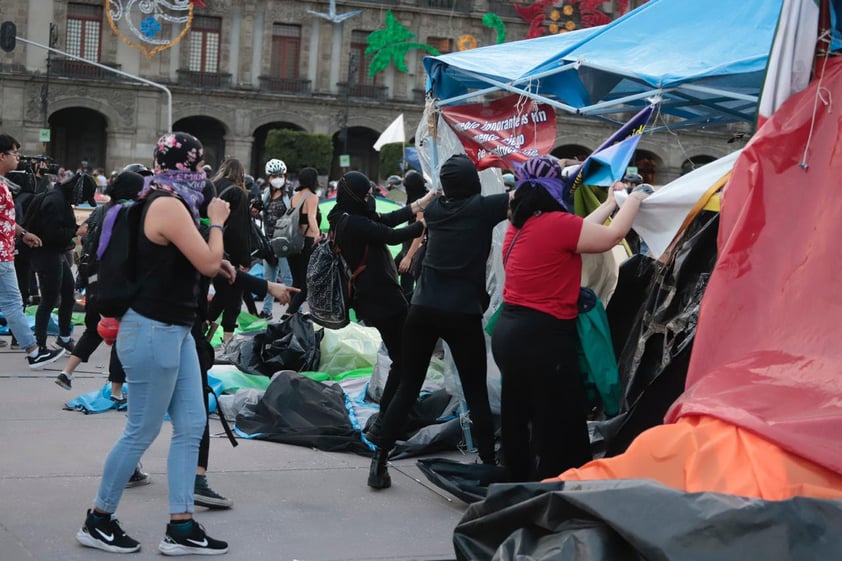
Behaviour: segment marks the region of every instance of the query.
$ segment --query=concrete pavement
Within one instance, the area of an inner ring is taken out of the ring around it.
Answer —
[[[234,500],[234,508],[228,511],[210,511],[197,507],[196,518],[212,536],[230,542],[230,552],[220,558],[232,561],[333,561],[434,560],[453,559],[452,532],[467,506],[454,497],[451,502],[392,469],[393,488],[377,492],[365,486],[369,459],[351,454],[333,453],[269,442],[241,440],[236,449],[224,438],[212,438],[208,478],[212,488]],[[74,539],[96,492],[104,458],[124,426],[125,414],[114,411],[94,415],[62,410],[63,403],[81,394],[97,390],[105,383],[109,347],[102,345],[87,364],[80,365],[69,393],[53,383],[65,358],[42,370],[30,370],[22,352],[0,347],[0,561],[62,561],[112,559],[116,555],[83,547]],[[137,560],[162,559],[157,549],[167,520],[166,457],[171,431],[168,421],[142,461],[154,481],[148,486],[125,490],[118,515],[125,531],[142,543],[142,550],[128,558]],[[412,459],[395,462],[400,469],[427,483]],[[220,422],[211,419],[211,434],[223,434]],[[437,456],[474,461],[456,452]]]

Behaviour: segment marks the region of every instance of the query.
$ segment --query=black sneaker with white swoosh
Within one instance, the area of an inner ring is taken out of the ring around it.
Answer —
[[[189,533],[185,536],[181,536],[181,532],[174,531],[172,523],[167,525],[165,536],[159,545],[159,550],[162,554],[171,556],[196,554],[203,555],[216,555],[228,553],[228,544],[226,542],[209,537],[202,526],[194,521],[192,521],[192,526]]]
[[[118,520],[111,515],[100,517],[94,515],[89,509],[84,525],[77,533],[76,537],[78,542],[85,546],[115,553],[132,553],[140,550],[140,543],[128,536],[121,528]]]

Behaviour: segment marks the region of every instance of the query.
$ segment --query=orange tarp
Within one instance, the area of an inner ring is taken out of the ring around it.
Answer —
[[[680,418],[676,423],[655,427],[639,435],[625,453],[616,457],[593,461],[578,469],[571,469],[552,480],[653,479],[669,487],[690,492],[716,492],[772,500],[782,500],[797,496],[831,499],[842,499],[842,476],[785,451],[754,433],[712,417],[693,416]]]

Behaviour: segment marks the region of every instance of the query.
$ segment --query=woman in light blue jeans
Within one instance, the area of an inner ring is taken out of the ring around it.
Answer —
[[[131,309],[123,317],[117,340],[119,355],[126,373],[129,399],[128,416],[126,428],[106,459],[100,488],[94,506],[104,512],[115,512],[128,479],[144,453],[159,434],[166,413],[171,417],[173,431],[167,467],[169,486],[169,512],[194,512],[193,490],[199,445],[205,426],[205,416],[200,369],[194,341],[189,326],[169,325],[142,316]]]
[[[292,286],[292,276],[287,259],[284,257],[278,258],[277,265],[272,265],[266,260],[263,261],[263,279],[269,282],[279,282],[287,286]],[[271,316],[275,299],[271,294],[267,293],[266,299],[264,299],[262,311],[267,316]]]
[[[201,143],[188,133],[166,133],[159,139],[155,151],[155,174],[148,179],[133,210],[139,213],[134,267],[139,271],[128,311],[123,315],[117,340],[117,352],[125,370],[128,386],[128,420],[123,433],[108,455],[98,493],[76,538],[81,545],[116,553],[138,552],[142,545],[124,532],[115,516],[124,487],[140,458],[160,432],[165,414],[169,414],[173,429],[167,467],[169,506],[169,522],[158,548],[164,555],[223,554],[228,551],[228,543],[207,536],[203,527],[193,520],[195,475],[200,444],[207,418],[204,403],[202,377],[196,347],[191,331],[199,316],[200,275],[212,278],[221,273],[233,283],[235,272],[230,264],[223,265],[223,225],[230,212],[229,204],[217,197],[205,202],[206,175],[201,170],[203,151]],[[103,265],[109,258],[109,241],[116,230],[115,219],[121,207],[114,207],[105,215],[100,236]],[[210,224],[207,242],[198,232],[199,216],[205,204]],[[98,295],[102,295],[110,282],[126,282],[122,279],[107,278],[103,267],[100,274]],[[131,227],[132,214],[116,225]]]

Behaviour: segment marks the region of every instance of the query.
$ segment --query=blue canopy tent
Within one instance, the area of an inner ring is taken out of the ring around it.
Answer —
[[[624,122],[622,115],[640,109],[654,100],[660,101],[660,111],[672,116],[670,128],[709,126],[737,121],[754,121],[771,48],[778,25],[783,0],[651,0],[640,7],[604,26],[433,57],[426,57],[424,63],[428,76],[428,87],[439,106],[461,103],[492,92],[503,90],[524,95],[570,113],[593,116],[616,123]]]

